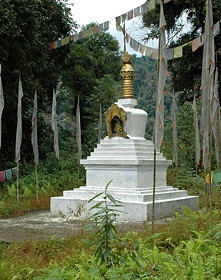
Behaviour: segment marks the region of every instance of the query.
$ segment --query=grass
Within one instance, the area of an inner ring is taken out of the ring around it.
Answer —
[[[194,212],[186,208],[183,214],[177,214],[174,218],[169,220],[165,223],[158,223],[156,226],[156,235],[151,235],[151,225],[147,224],[140,224],[140,228],[136,227],[137,231],[133,227],[131,230],[118,235],[118,240],[114,249],[115,254],[119,255],[119,262],[110,268],[104,266],[98,267],[95,255],[95,249],[91,248],[85,239],[91,239],[91,234],[84,232],[85,236],[74,236],[64,239],[59,240],[53,237],[45,241],[29,241],[18,243],[14,242],[10,243],[0,242],[0,270],[1,280],[48,280],[107,279],[180,279],[221,279],[221,238],[217,240],[213,240],[213,233],[208,222],[208,216],[205,210],[201,210]],[[213,211],[213,218],[212,222],[215,227],[220,221],[221,217],[218,211]],[[221,233],[221,224],[219,229]],[[133,256],[131,252],[135,252]]]

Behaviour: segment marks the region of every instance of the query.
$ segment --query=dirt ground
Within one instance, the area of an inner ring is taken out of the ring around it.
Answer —
[[[40,211],[35,211],[22,215],[16,217],[0,219],[0,242],[7,242],[31,240],[43,240],[53,236],[53,237],[58,238],[63,238],[75,235],[75,236],[80,235],[84,232],[85,223],[83,221],[71,218],[67,219],[60,217],[55,217],[50,214],[49,210],[42,210]],[[126,231],[133,230],[137,231],[142,230],[147,226],[147,224],[141,223],[122,223],[117,225],[119,231]],[[161,221],[157,221],[157,223],[166,223],[168,220],[163,220]],[[151,225],[150,221],[148,224]]]

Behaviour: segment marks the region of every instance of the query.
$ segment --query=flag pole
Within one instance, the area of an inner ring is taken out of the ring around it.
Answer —
[[[153,178],[153,182],[152,205],[152,232],[154,235],[155,229],[155,205],[156,185],[156,175],[157,171],[156,156],[157,150],[159,150],[162,143],[163,137],[164,115],[164,97],[163,92],[165,84],[167,68],[167,61],[166,48],[165,27],[166,23],[164,15],[163,6],[162,0],[160,2],[160,9],[159,32],[159,41],[158,46],[159,44],[158,55],[158,78],[157,91],[156,114],[155,118],[154,137],[154,157]]]
[[[19,201],[19,160],[17,163],[17,182],[16,197],[18,203]]]
[[[36,197],[37,203],[39,200],[39,191],[38,176],[38,166],[39,165],[35,164],[35,171],[36,185]]]
[[[80,114],[80,98],[78,94],[77,106],[76,115],[76,139],[78,151],[78,159],[77,157],[78,165],[77,178],[78,183],[77,183],[79,188],[80,184],[80,160],[82,156],[81,138],[81,131]]]

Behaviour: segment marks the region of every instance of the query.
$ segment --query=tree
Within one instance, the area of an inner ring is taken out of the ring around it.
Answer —
[[[184,44],[200,36],[204,33],[204,25],[206,13],[205,0],[183,0],[185,1],[173,0],[164,5],[165,18],[166,18],[169,39],[168,47],[173,47]],[[172,85],[176,92],[187,90],[190,94],[190,90],[198,90],[198,94],[200,94],[201,75],[202,55],[202,48],[199,48],[196,52],[192,53],[191,46],[186,46],[184,49],[184,54],[182,58],[170,61],[169,65],[169,69],[172,74]],[[147,41],[149,37],[158,37],[159,7],[158,5],[154,11],[146,13],[143,18],[144,25],[153,29],[147,37]],[[221,2],[219,1],[213,0],[213,16],[214,24],[220,20],[221,16]],[[179,31],[185,23],[180,24],[178,20],[183,14],[185,12],[189,23],[191,23],[192,28],[184,34],[180,34]],[[220,35],[215,37],[215,43],[219,62],[221,58],[221,46]],[[180,104],[184,104],[184,101],[193,100],[193,95],[188,94],[187,97],[181,94],[179,97]],[[176,34],[176,39],[171,35]]]
[[[117,101],[117,96],[118,88],[116,84],[120,77],[121,57],[118,41],[115,39],[108,33],[103,33],[92,35],[90,37],[80,40],[73,44],[69,56],[67,57],[65,67],[61,78],[62,82],[62,86],[67,88],[70,93],[69,99],[76,104],[72,107],[72,112],[75,116],[76,109],[77,95],[80,95],[81,118],[82,132],[82,141],[85,147],[84,150],[89,151],[93,148],[93,146],[97,141],[97,122],[99,114],[99,105],[102,100],[103,107],[103,113],[113,102]]]
[[[23,115],[23,140],[21,149],[22,155],[22,159],[27,160],[32,159],[32,151],[30,138],[31,128],[31,118],[33,103],[33,98],[36,85],[38,84],[38,106],[40,111],[48,112],[50,107],[52,96],[52,85],[56,83],[66,56],[71,48],[68,45],[55,50],[49,50],[50,43],[60,37],[69,35],[76,25],[72,20],[70,14],[70,9],[66,7],[65,1],[61,0],[2,0],[0,3],[0,63],[2,63],[2,76],[5,99],[5,107],[3,113],[3,132],[2,147],[0,155],[2,169],[5,161],[14,161],[14,152],[16,128],[17,116],[17,100],[18,76],[15,70],[20,69],[22,78],[24,95],[22,107]],[[46,134],[41,129],[41,124],[44,122],[43,117],[39,122],[39,139],[41,143],[41,134]]]
[[[141,57],[136,57],[134,54],[132,57],[132,61],[135,72],[134,84],[135,96],[138,101],[138,108],[145,110],[148,114],[147,131],[146,136],[148,139],[152,139],[153,130],[154,122],[156,107],[156,98],[157,76],[157,65],[156,61],[148,57],[143,56]],[[170,112],[171,100],[172,100],[169,88],[169,84],[167,82],[166,86],[167,92],[165,96],[165,123],[167,123],[170,118]]]

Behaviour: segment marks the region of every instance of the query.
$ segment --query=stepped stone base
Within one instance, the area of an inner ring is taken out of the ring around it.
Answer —
[[[93,205],[102,199],[102,195],[89,203],[87,202],[97,194],[104,191],[105,187],[110,180],[112,180],[108,188],[108,192],[115,198],[123,202],[123,206],[119,210],[126,212],[117,217],[118,221],[136,222],[141,221],[151,220],[152,216],[152,197],[153,175],[153,143],[141,137],[128,139],[116,137],[112,139],[107,138],[102,141],[86,160],[80,161],[86,169],[86,174],[87,180],[86,185],[74,190],[64,191],[62,197],[55,197],[51,198],[51,213],[55,215],[63,214],[64,215],[78,216],[82,219],[88,215],[88,209]],[[155,218],[158,219],[169,217],[175,212],[181,210],[183,205],[187,206],[194,210],[198,207],[199,201],[197,196],[188,196],[187,190],[181,190],[166,185],[166,171],[171,162],[163,157],[161,153],[157,153],[157,164],[155,206]]]

